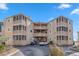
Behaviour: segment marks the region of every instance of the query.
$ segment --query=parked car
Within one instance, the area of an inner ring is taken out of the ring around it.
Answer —
[[[39,44],[35,41],[31,42],[31,45],[35,45]]]
[[[48,45],[48,43],[46,42],[40,42],[39,45],[43,46],[44,45]]]

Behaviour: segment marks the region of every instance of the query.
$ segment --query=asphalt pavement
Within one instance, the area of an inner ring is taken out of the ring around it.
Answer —
[[[13,55],[14,56],[49,56],[49,49],[47,45],[46,46],[44,45],[45,46],[33,45],[30,45],[26,46],[17,46],[16,48],[20,49],[18,50],[20,51]]]

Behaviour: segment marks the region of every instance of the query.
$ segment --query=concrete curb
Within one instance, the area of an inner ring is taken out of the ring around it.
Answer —
[[[5,56],[11,56],[16,53],[20,51],[18,50],[15,51]]]

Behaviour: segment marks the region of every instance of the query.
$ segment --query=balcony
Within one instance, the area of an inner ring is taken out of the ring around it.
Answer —
[[[68,32],[62,31],[58,31],[57,34],[60,35],[68,35]]]
[[[26,24],[23,20],[19,21],[21,20],[17,21],[14,21],[13,24],[15,25],[22,24],[22,25]]]
[[[70,25],[67,23],[61,22],[56,24],[58,25],[56,26],[62,26],[62,25],[66,27],[66,26]]]
[[[33,29],[47,29],[47,26],[34,26]]]
[[[35,33],[32,35],[37,36],[47,36],[47,34],[45,33]]]
[[[17,30],[13,31],[13,34],[16,35],[17,34],[26,35],[27,32],[23,30]]]

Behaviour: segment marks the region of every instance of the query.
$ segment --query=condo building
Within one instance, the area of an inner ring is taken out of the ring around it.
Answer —
[[[47,38],[48,40],[47,33],[47,29],[48,31],[47,27],[47,23],[42,23],[38,22],[40,23],[33,23],[33,32],[34,30],[33,35],[33,39],[39,43],[37,44],[47,44],[48,42]]]
[[[60,16],[56,18],[49,22],[48,23],[48,38],[51,42],[52,41],[58,45],[72,45],[73,43],[73,26],[72,21],[67,18],[63,16]]]
[[[77,33],[77,39],[79,42],[79,30]]]
[[[0,22],[0,36],[2,36],[4,32],[3,29],[3,22]]]
[[[4,23],[4,35],[8,37],[9,38],[6,43],[8,45],[26,45],[31,43],[31,41],[32,35],[31,37],[32,33],[29,31],[33,29],[31,29],[32,27],[31,26],[32,22],[29,17],[25,16],[21,14],[13,16],[12,16],[5,19],[3,23]]]
[[[9,37],[8,38],[8,39],[5,43],[8,45],[26,45],[31,44],[31,42],[35,41],[39,44],[47,44],[51,41],[52,41],[58,45],[72,45],[73,43],[73,26],[72,21],[67,18],[63,16],[60,16],[54,19],[47,23],[39,22],[34,22],[30,19],[31,18],[22,14],[18,14],[18,15],[11,16],[6,18],[2,23],[4,24],[0,26],[4,26],[0,29],[2,29],[1,33],[3,34],[0,34],[1,35]]]

